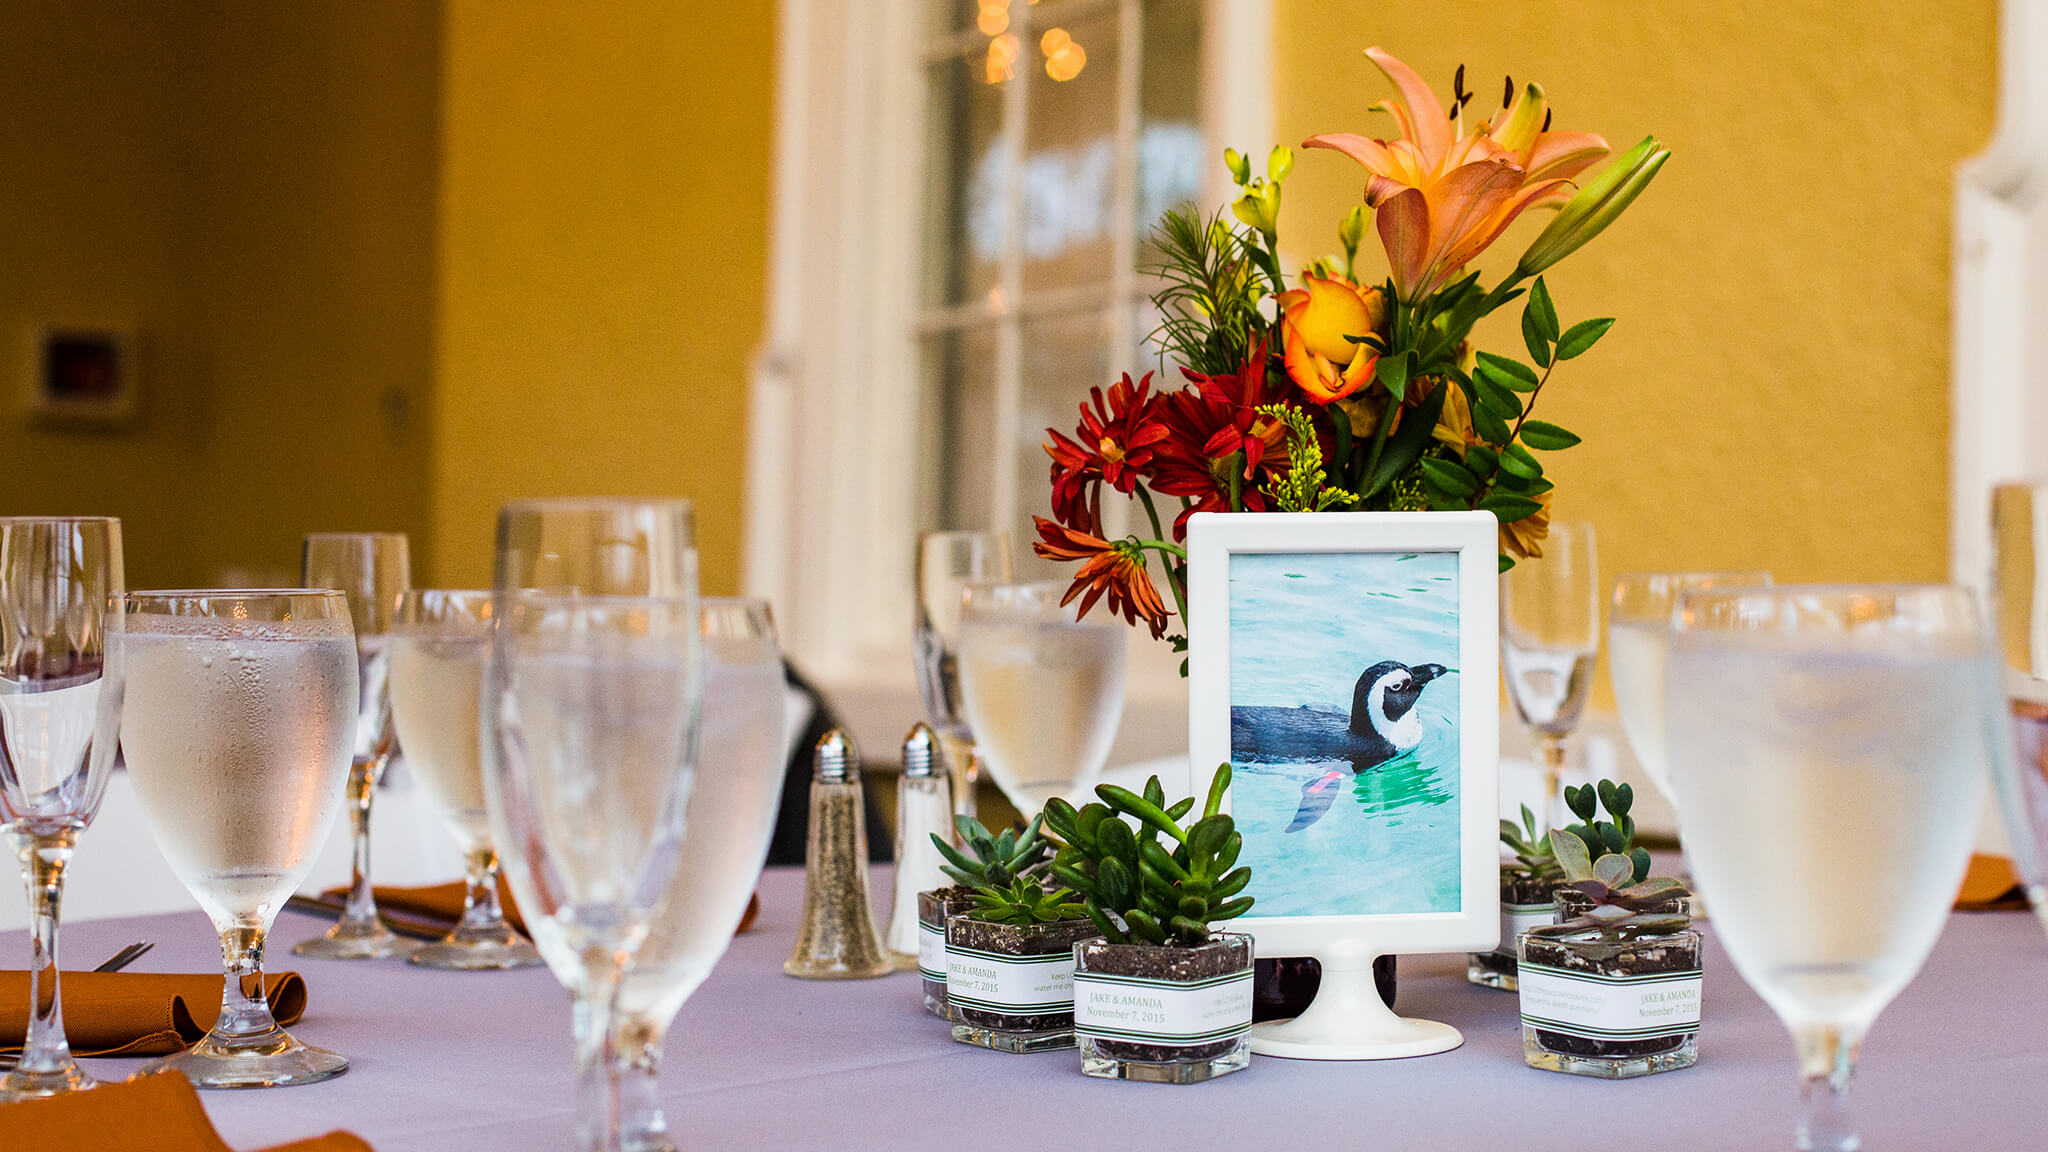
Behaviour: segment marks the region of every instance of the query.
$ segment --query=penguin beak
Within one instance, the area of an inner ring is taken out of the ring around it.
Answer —
[[[1418,687],[1444,675],[1449,671],[1445,666],[1432,663],[1413,668],[1411,672]]]

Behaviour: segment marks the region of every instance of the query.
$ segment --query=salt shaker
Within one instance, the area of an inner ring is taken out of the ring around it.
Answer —
[[[804,907],[795,952],[784,965],[786,974],[807,979],[861,979],[888,975],[895,970],[879,939],[868,898],[867,851],[859,757],[849,736],[835,728],[816,744],[810,796]]]
[[[902,748],[902,771],[898,788],[893,911],[885,939],[890,958],[897,968],[906,970],[919,967],[919,938],[918,893],[952,883],[941,869],[942,859],[931,838],[935,834],[950,842],[952,835],[952,808],[949,777],[936,733],[925,723],[917,723],[906,736]]]

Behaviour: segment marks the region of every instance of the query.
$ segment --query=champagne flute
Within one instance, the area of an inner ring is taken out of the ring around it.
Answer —
[[[2005,690],[2012,721],[2011,754],[1995,759],[1995,780],[2014,862],[2037,916],[2048,929],[2048,485],[2014,483],[1995,487],[1992,498],[1994,561],[1992,583]]]
[[[348,599],[338,590],[137,591],[123,597],[121,744],[139,801],[165,859],[211,919],[220,937],[225,971],[221,1012],[212,1029],[189,1051],[152,1062],[144,1071],[177,1070],[202,1089],[305,1085],[346,1071],[346,1057],[301,1043],[277,1025],[263,983],[264,942],[276,913],[306,875],[341,800],[358,723],[359,673]]]
[[[1592,683],[1599,642],[1599,586],[1594,531],[1590,523],[1554,522],[1543,544],[1542,557],[1522,560],[1500,576],[1499,596],[1502,666],[1510,697],[1522,721],[1535,736],[1543,767],[1542,813],[1547,825],[1556,826],[1561,810],[1561,788],[1568,738],[1576,728]]]
[[[341,959],[374,959],[409,953],[418,945],[391,932],[378,917],[370,872],[370,820],[373,798],[395,745],[388,680],[388,634],[400,598],[409,586],[409,559],[406,535],[393,533],[317,533],[304,537],[302,578],[306,587],[337,589],[345,594],[353,622],[359,672],[359,697],[348,789],[352,852],[351,883],[347,906],[341,918],[323,935],[297,943],[294,954]]]
[[[1983,773],[2006,739],[1987,631],[1969,590],[1937,584],[1692,590],[1682,593],[1673,625],[1666,686],[1671,781],[1683,819],[1688,860],[1714,913],[1717,932],[1739,973],[1776,1013],[1795,1039],[1802,1080],[1799,1148],[1845,1150],[1859,1147],[1843,1098],[1859,1046],[1878,1014],[1917,973],[1940,933],[1969,858]]]
[[[782,662],[767,602],[759,600],[711,598],[702,601],[704,660],[703,716],[696,777],[687,808],[688,835],[677,856],[671,886],[620,987],[614,1024],[615,1058],[619,1063],[623,1098],[623,1147],[630,1152],[672,1152],[677,1147],[668,1134],[657,1094],[664,1038],[673,1018],[726,950],[743,917],[765,861],[779,806],[784,772],[785,707]]]
[[[0,1083],[0,1100],[44,1096],[94,1086],[71,1055],[62,1020],[57,933],[63,880],[78,835],[95,817],[116,750],[120,702],[118,664],[120,615],[109,610],[124,587],[120,521],[110,518],[7,518],[0,518],[0,822],[18,858],[29,899],[31,925],[30,1014],[22,1058]]]
[[[919,687],[928,717],[939,735],[950,778],[955,813],[975,815],[975,786],[979,778],[973,735],[961,705],[958,668],[959,630],[963,596],[967,585],[977,582],[1010,582],[1013,575],[1009,534],[977,531],[950,531],[927,534],[920,539],[916,566],[917,596],[914,639]]]
[[[1697,572],[1625,573],[1618,578],[1610,607],[1608,637],[1609,664],[1614,694],[1627,741],[1646,775],[1668,801],[1672,798],[1664,739],[1665,673],[1671,619],[1679,592],[1697,588],[1764,586],[1771,584],[1770,574],[1759,569]]]
[[[1122,716],[1126,629],[1109,613],[1078,621],[1061,603],[1070,585],[1065,580],[1034,583],[980,583],[969,585],[963,601],[958,655],[962,704],[990,773],[1012,804],[1028,817],[1055,795],[1075,799],[1092,787],[1104,766]]]
[[[485,802],[479,736],[481,682],[492,614],[492,593],[486,591],[412,590],[401,599],[390,642],[390,688],[393,718],[410,767],[466,859],[466,891],[462,919],[443,940],[412,950],[407,961],[424,967],[460,970],[496,970],[539,965],[541,955],[504,920],[498,893],[499,860],[492,841]]]

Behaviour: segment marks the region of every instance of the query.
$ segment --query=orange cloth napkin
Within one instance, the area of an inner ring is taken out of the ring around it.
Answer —
[[[135,1056],[172,1054],[191,1046],[209,1030],[218,1018],[223,984],[223,975],[67,972],[62,977],[64,1023],[73,1052],[80,1056]],[[0,971],[0,1051],[19,1051],[28,1025],[30,990],[29,974],[23,971]],[[306,985],[297,972],[266,973],[266,989],[276,1019],[287,1026],[300,1020],[307,1003]],[[0,1148],[17,1147],[0,1139]]]
[[[2026,910],[2030,906],[2024,887],[2010,860],[2002,856],[1974,854],[1953,906],[1960,911],[1987,911]]]
[[[407,926],[418,926],[425,922],[443,925],[443,931],[452,930],[462,915],[466,894],[466,883],[458,881],[434,885],[410,886],[373,886],[374,894],[380,913],[386,915],[397,928],[401,919],[409,922]],[[505,918],[514,928],[524,932],[524,924],[510,890],[501,879],[499,886],[500,900]],[[759,897],[756,893],[750,900],[737,932],[744,933],[751,928],[759,912]],[[347,889],[335,888],[321,892],[322,901],[339,904],[345,902]]]
[[[40,1152],[231,1152],[210,1122],[189,1079],[173,1072],[145,1076],[84,1091],[0,1105],[0,1148]],[[369,1144],[348,1132],[335,1131],[322,1136],[281,1145],[264,1152],[373,1152]]]

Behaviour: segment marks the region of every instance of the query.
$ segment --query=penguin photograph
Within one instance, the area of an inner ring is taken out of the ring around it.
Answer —
[[[1262,912],[1272,915],[1383,914],[1452,911],[1459,907],[1458,577],[1456,553],[1387,553],[1233,554],[1230,572],[1230,734],[1236,796],[1233,807]]]

